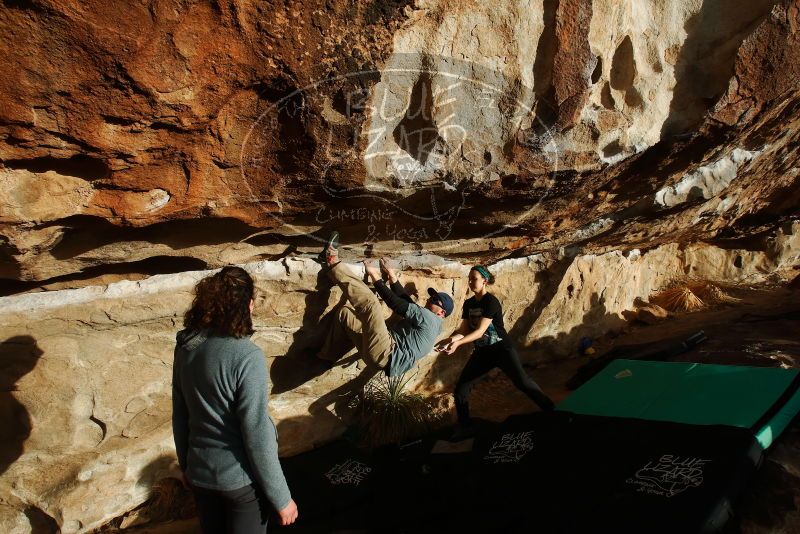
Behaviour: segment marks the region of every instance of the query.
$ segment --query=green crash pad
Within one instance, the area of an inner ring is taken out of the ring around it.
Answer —
[[[589,415],[624,417],[702,425],[725,425],[750,428],[765,450],[782,433],[800,409],[800,392],[794,383],[798,376],[798,369],[788,369],[619,359],[614,361],[558,405],[558,410]]]

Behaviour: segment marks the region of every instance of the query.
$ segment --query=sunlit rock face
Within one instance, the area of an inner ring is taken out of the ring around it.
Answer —
[[[636,152],[641,152],[663,139],[689,132],[700,124],[711,102],[716,101],[725,90],[733,73],[733,62],[740,44],[772,8],[775,2],[761,1],[738,4],[697,0],[688,2],[639,2],[635,3],[593,2],[591,7],[571,8],[578,20],[568,26],[585,31],[587,57],[582,79],[585,89],[583,96],[575,90],[581,87],[573,84],[565,99],[556,88],[560,127],[568,129],[564,137],[565,152],[575,152],[576,164],[592,162],[582,152],[594,155],[599,162],[614,163]],[[720,17],[721,12],[732,7],[734,11]]]
[[[515,171],[503,152],[520,130],[522,120],[530,122],[535,100],[532,64],[536,61],[537,45],[544,30],[544,10],[542,1],[467,2],[463,3],[427,1],[418,3],[404,27],[395,34],[392,54],[385,64],[380,81],[373,87],[369,103],[367,128],[368,144],[363,154],[369,180],[392,190],[399,187],[401,191],[444,181],[452,186],[466,180],[480,183]]]
[[[43,282],[49,287],[79,286],[88,282],[256,261],[305,251],[336,225],[351,245],[376,244],[381,251],[425,251],[499,260],[512,249],[528,254],[576,244],[596,250],[661,242],[745,238],[785,222],[796,202],[798,74],[796,2],[688,0],[657,2],[510,0],[487,2],[416,1],[272,5],[256,1],[132,6],[122,14],[104,2],[67,5],[57,1],[8,5],[2,13],[2,68],[17,75],[3,78],[0,111],[0,259],[6,294],[31,289]],[[603,234],[602,244],[587,238]]]
[[[0,427],[14,429],[0,447],[0,532],[86,532],[144,502],[154,482],[176,473],[169,417],[172,348],[195,282],[219,265],[245,264],[258,281],[255,340],[269,359],[273,388],[270,407],[280,430],[282,454],[293,454],[334,438],[345,428],[348,395],[371,376],[356,362],[319,373],[307,360],[323,316],[340,298],[308,257],[333,227],[341,231],[347,261],[388,252],[401,259],[404,285],[418,293],[432,286],[455,294],[457,310],[465,298],[468,264],[486,261],[499,277],[492,291],[502,300],[509,331],[530,365],[570,358],[579,339],[621,329],[624,311],[678,277],[695,277],[735,284],[781,283],[797,276],[800,248],[797,210],[800,203],[800,2],[687,0],[621,2],[571,0],[284,2],[279,5],[255,0],[183,3],[158,0],[147,4],[38,1],[4,3],[0,17],[0,81],[0,382]],[[451,390],[466,356],[424,358],[411,384],[422,392]]]
[[[738,47],[774,5],[772,0],[744,3],[730,16],[719,17],[723,3],[696,1],[640,2],[576,1],[518,1],[489,2],[420,1],[404,27],[394,35],[393,53],[386,63],[380,83],[374,87],[369,109],[368,140],[364,158],[370,178],[391,178],[390,184],[406,185],[413,179],[486,180],[494,176],[525,172],[514,166],[510,148],[517,145],[540,149],[563,169],[595,169],[606,163],[615,163],[670,136],[686,132],[700,124],[707,109],[727,88]]]

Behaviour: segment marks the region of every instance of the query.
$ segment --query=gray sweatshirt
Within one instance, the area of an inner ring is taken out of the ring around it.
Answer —
[[[255,482],[265,493],[267,498],[278,511],[290,503],[291,496],[278,459],[277,434],[275,426],[268,414],[267,369],[265,358],[261,350],[248,338],[206,336],[206,332],[184,331],[178,332],[173,367],[173,430],[178,460],[188,479],[195,486],[217,490],[235,490]]]
[[[390,333],[395,341],[395,345],[387,372],[387,376],[399,376],[406,372],[414,366],[418,360],[430,353],[434,346],[436,340],[442,329],[443,319],[431,311],[416,304],[409,304],[402,320],[393,326]]]

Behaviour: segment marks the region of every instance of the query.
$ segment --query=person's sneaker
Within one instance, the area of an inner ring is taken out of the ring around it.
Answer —
[[[333,231],[326,242],[324,247],[318,255],[318,261],[326,266],[330,264],[331,259],[337,257],[337,250],[339,243],[339,235],[337,231]]]

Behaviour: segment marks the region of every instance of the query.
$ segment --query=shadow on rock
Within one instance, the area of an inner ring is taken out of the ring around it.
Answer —
[[[0,428],[3,428],[3,439],[0,445],[0,474],[4,473],[23,453],[25,441],[30,437],[32,423],[30,416],[24,405],[16,399],[17,383],[21,378],[32,371],[43,354],[35,339],[30,336],[15,336],[0,344]]]
[[[292,342],[285,355],[275,358],[270,368],[270,378],[272,382],[272,393],[278,394],[290,391],[321,375],[331,367],[315,357],[323,343],[325,334],[335,319],[335,310],[344,302],[344,298],[329,312],[323,315],[328,303],[333,283],[323,269],[318,273],[314,291],[306,293],[302,326],[294,333]]]
[[[195,504],[191,489],[185,487],[180,479],[180,473],[175,456],[169,455],[164,455],[155,459],[141,469],[137,486],[147,487],[149,492],[147,499],[135,508],[113,519],[104,525],[98,532],[113,532],[150,524],[191,518],[197,515]]]

